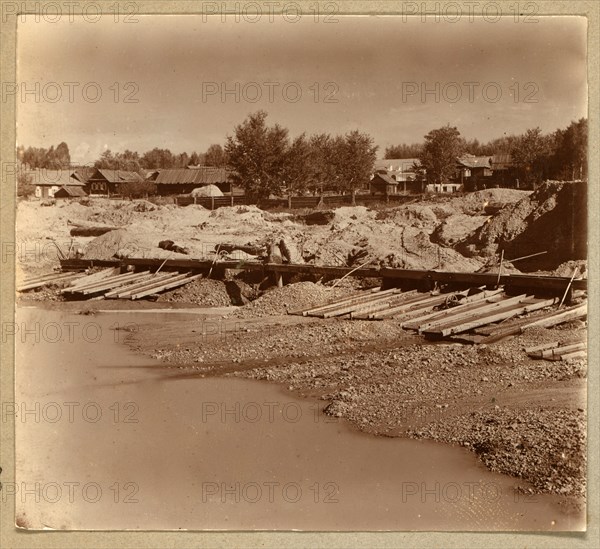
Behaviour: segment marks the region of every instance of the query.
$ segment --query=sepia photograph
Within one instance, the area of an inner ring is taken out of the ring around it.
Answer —
[[[5,2],[1,8],[16,24],[16,79],[2,82],[2,103],[15,104],[14,158],[2,159],[2,184],[14,196],[15,238],[2,238],[3,267],[15,269],[14,310],[2,321],[2,345],[14,345],[14,394],[2,394],[2,430],[14,425],[14,479],[2,474],[2,505],[14,505],[14,529],[24,534],[42,531],[513,532],[584,533],[588,523],[588,17],[539,14],[534,3],[493,3],[481,13],[448,11],[422,12],[421,3],[407,2],[397,14],[346,14],[342,3],[198,2],[196,13],[147,13],[143,3],[129,2],[47,3],[25,12],[20,2]]]

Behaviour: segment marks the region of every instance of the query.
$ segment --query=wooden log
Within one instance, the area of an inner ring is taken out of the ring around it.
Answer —
[[[70,285],[71,288],[75,288],[79,286],[93,284],[91,283],[99,282],[110,277],[120,274],[120,267],[111,267],[92,274],[81,277],[73,281]]]
[[[111,231],[120,229],[121,227],[116,226],[112,226],[104,224],[93,224],[77,223],[73,223],[73,226],[70,230],[70,236],[99,236]]]
[[[411,292],[404,292],[404,293],[390,297],[389,299],[376,302],[368,302],[363,305],[360,305],[350,313],[350,318],[355,319],[363,319],[369,315],[389,309],[407,301],[411,296],[405,295]]]
[[[303,316],[320,316],[316,313],[321,313],[351,304],[358,304],[371,299],[375,299],[383,295],[390,295],[399,291],[396,289],[381,291],[378,287],[377,289],[356,293],[344,298],[334,300],[326,304],[303,311]]]
[[[575,344],[566,345],[555,348],[539,351],[541,358],[555,357],[572,352],[582,350],[587,348],[587,342],[579,342]]]
[[[64,273],[52,278],[45,279],[37,282],[32,282],[21,286],[17,288],[17,292],[22,292],[52,284],[61,283],[66,282],[71,279],[80,277],[82,273]]]
[[[555,342],[547,343],[535,346],[524,348],[524,350],[527,354],[536,352],[537,351],[541,351],[552,348],[555,348],[559,346],[559,342],[557,341]]]
[[[548,328],[568,321],[578,319],[587,316],[587,303],[585,303],[557,313],[521,326],[521,331],[534,327],[544,327]]]
[[[375,293],[365,297],[356,299],[349,302],[320,311],[316,313],[312,313],[308,316],[319,316],[323,318],[328,318],[348,313],[357,309],[363,306],[377,303],[386,302],[391,299],[397,294],[401,293],[400,289],[396,289],[388,294],[388,291]]]
[[[191,273],[176,273],[175,276],[169,278],[164,280],[146,280],[144,284],[138,289],[131,292],[122,292],[125,294],[122,298],[128,299],[132,299],[134,295],[144,292],[148,290],[153,290],[157,288],[167,284],[173,281],[181,280]],[[127,290],[127,288],[123,288],[123,290]]]
[[[315,312],[321,310],[344,303],[349,302],[354,299],[372,294],[380,291],[379,287],[374,289],[352,293],[347,297],[330,300],[319,306],[308,309],[303,308],[301,309],[295,309],[288,312],[288,314],[295,315],[302,315],[307,316],[309,312]]]
[[[563,361],[581,358],[586,358],[587,356],[587,351],[583,350],[579,351],[576,351],[571,353],[565,354],[560,357]]]
[[[492,314],[466,321],[456,325],[442,328],[431,328],[424,331],[426,334],[446,336],[471,330],[476,327],[507,318],[549,306],[556,302],[556,299],[543,300],[528,304],[519,304],[517,307],[511,306],[506,310],[499,311]]]
[[[149,270],[137,273],[126,273],[112,277],[108,277],[98,282],[83,286],[79,286],[75,288],[66,288],[60,292],[64,293],[83,293],[89,290],[95,290],[110,289],[125,281],[133,279],[137,277],[149,274]]]
[[[431,329],[440,329],[457,324],[460,321],[467,319],[476,319],[498,310],[503,310],[517,305],[527,298],[526,294],[505,299],[501,299],[495,302],[488,303],[486,299],[480,306],[474,310],[469,309],[447,317],[421,325],[418,330],[421,332]],[[490,298],[493,300],[499,298]]]
[[[421,327],[427,327],[430,322],[434,322],[450,316],[482,307],[488,303],[492,303],[491,298],[501,299],[504,295],[502,290],[486,291],[466,297],[462,300],[460,305],[420,316],[403,325],[403,328],[418,330]]]
[[[158,288],[153,289],[149,289],[140,293],[132,295],[131,298],[133,300],[162,291],[186,284],[203,276],[202,274],[187,276],[186,272],[186,278],[179,280],[175,280],[164,285]]]
[[[84,295],[92,294],[118,288],[121,288],[130,283],[140,281],[152,275],[148,273],[134,273],[134,275],[102,284],[97,285],[82,289],[81,292]]]
[[[405,303],[382,312],[369,315],[370,318],[377,319],[381,319],[393,317],[394,315],[398,315],[412,311],[414,313],[427,310],[428,308],[432,308],[439,304],[443,303],[446,299],[448,295],[442,295],[432,296],[428,293],[426,297],[420,297],[414,300],[410,300]]]
[[[166,272],[168,273],[163,273],[157,276],[156,273],[146,276],[143,281],[127,284],[105,294],[105,298],[121,298],[125,297],[129,294],[135,293],[135,291],[148,285],[150,281],[158,282],[165,281],[179,274],[178,272]]]

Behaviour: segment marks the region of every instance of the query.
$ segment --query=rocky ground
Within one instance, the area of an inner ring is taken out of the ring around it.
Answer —
[[[529,359],[523,347],[554,341],[570,343],[586,338],[586,327],[579,322],[552,329],[532,329],[517,337],[487,345],[470,346],[457,343],[431,343],[403,329],[393,320],[380,322],[337,319],[319,319],[279,314],[284,306],[279,307],[278,315],[256,316],[249,305],[230,313],[186,323],[172,323],[134,335],[129,343],[135,348],[161,360],[191,376],[237,376],[280,383],[296,394],[327,401],[326,413],[349,421],[361,430],[378,435],[426,438],[463,446],[473,451],[492,470],[512,475],[532,483],[534,491],[559,494],[577,499],[585,494],[586,462],[586,361],[556,362]],[[306,284],[294,294],[309,293]]]

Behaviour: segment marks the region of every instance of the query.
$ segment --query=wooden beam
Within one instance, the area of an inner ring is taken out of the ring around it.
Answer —
[[[587,314],[587,303],[579,305],[555,314],[550,316],[545,316],[541,319],[533,321],[520,327],[522,331],[532,327],[551,327],[561,323],[576,319],[585,317]]]
[[[173,280],[162,286],[152,289],[148,289],[139,293],[132,295],[131,298],[133,300],[162,291],[186,284],[203,276],[202,274],[198,274],[190,276],[189,277],[189,273],[186,273],[185,278],[178,280]]]
[[[81,293],[85,295],[111,289],[121,285],[126,282],[139,279],[150,274],[147,270],[140,273],[129,273],[107,278],[100,282],[86,286],[82,286],[72,290],[72,293]]]
[[[492,314],[477,318],[455,325],[442,328],[431,328],[423,332],[427,334],[446,336],[471,330],[473,328],[529,312],[550,306],[556,302],[556,299],[550,299],[548,300],[541,300],[534,303],[526,304],[520,304],[516,307],[512,306],[506,310],[499,311]]]
[[[65,274],[60,274],[53,278],[50,278],[35,282],[28,283],[18,287],[16,291],[21,292],[52,284],[61,282],[65,282],[71,279],[81,276],[81,273],[63,273]]]
[[[524,351],[528,354],[533,353],[537,351],[541,351],[549,349],[558,347],[560,342],[556,341],[555,342],[547,343],[530,347],[524,348]]]
[[[173,272],[163,273],[158,276],[155,274],[144,277],[143,281],[138,282],[121,286],[105,294],[105,298],[121,298],[135,292],[135,291],[148,285],[151,281],[158,282],[167,280],[179,274],[177,271]]]
[[[74,288],[78,286],[87,285],[92,283],[99,282],[109,277],[116,276],[120,273],[120,267],[110,267],[89,275],[84,276],[75,280],[69,287]]]
[[[385,292],[380,292],[379,294],[375,294],[368,299],[340,306],[332,309],[328,309],[316,314],[324,318],[329,318],[334,316],[338,316],[349,313],[356,310],[359,310],[363,307],[368,306],[372,306],[375,304],[379,304],[387,302],[394,297],[394,293],[388,294]],[[395,289],[396,294],[402,292],[398,289]]]
[[[412,314],[426,310],[444,302],[449,294],[445,294],[434,296],[427,294],[427,297],[419,298],[415,300],[410,300],[398,306],[389,309],[383,312],[376,313],[372,315],[369,315],[369,318],[378,319],[393,317],[402,313],[410,313]]]
[[[295,315],[302,315],[307,316],[307,313],[315,311],[321,310],[344,303],[349,302],[354,299],[357,299],[361,297],[364,297],[380,292],[380,288],[375,288],[373,289],[351,293],[346,297],[333,299],[325,302],[321,305],[308,309],[304,308],[300,309],[295,309],[288,312],[288,314]]]
[[[491,299],[496,298],[501,299],[504,294],[502,290],[498,289],[497,290],[485,291],[464,298],[460,303],[460,305],[439,311],[432,312],[413,319],[402,326],[404,328],[417,330],[427,322],[431,322],[451,316],[455,314],[459,314],[464,311],[471,310],[484,306],[487,303],[492,303]]]
[[[509,307],[514,307],[528,297],[525,293],[522,295],[504,299],[496,297],[486,300],[482,303],[477,303],[478,307],[474,310],[470,309],[460,311],[456,314],[431,322],[425,323],[418,328],[420,332],[431,329],[439,329],[454,325],[458,322],[467,319],[476,319],[498,310],[503,310]]]
[[[390,290],[382,291],[381,290],[362,292],[358,294],[353,294],[345,298],[335,300],[327,304],[312,308],[303,312],[303,316],[319,316],[323,313],[341,307],[352,304],[359,304],[373,299],[377,299],[382,296],[391,295],[395,293],[399,293],[400,290],[395,288]]]
[[[131,292],[126,292],[127,288],[122,288],[124,291],[124,298],[128,299],[137,294],[160,287],[173,281],[181,280],[191,273],[177,273],[168,279],[164,280],[146,280],[143,286]]]

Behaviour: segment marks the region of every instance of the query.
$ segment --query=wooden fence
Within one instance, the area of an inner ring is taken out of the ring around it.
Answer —
[[[287,198],[267,199],[253,201],[247,197],[243,196],[203,197],[192,197],[188,195],[174,197],[175,203],[180,206],[187,206],[193,204],[197,204],[211,210],[227,206],[256,205],[262,209],[289,208],[293,209],[316,208],[322,202],[323,207],[336,207],[352,205],[352,195],[312,196],[296,196]],[[421,195],[408,194],[406,195],[388,195],[387,197],[379,195],[356,195],[355,200],[356,205],[369,205],[386,202],[402,204],[417,198]]]

